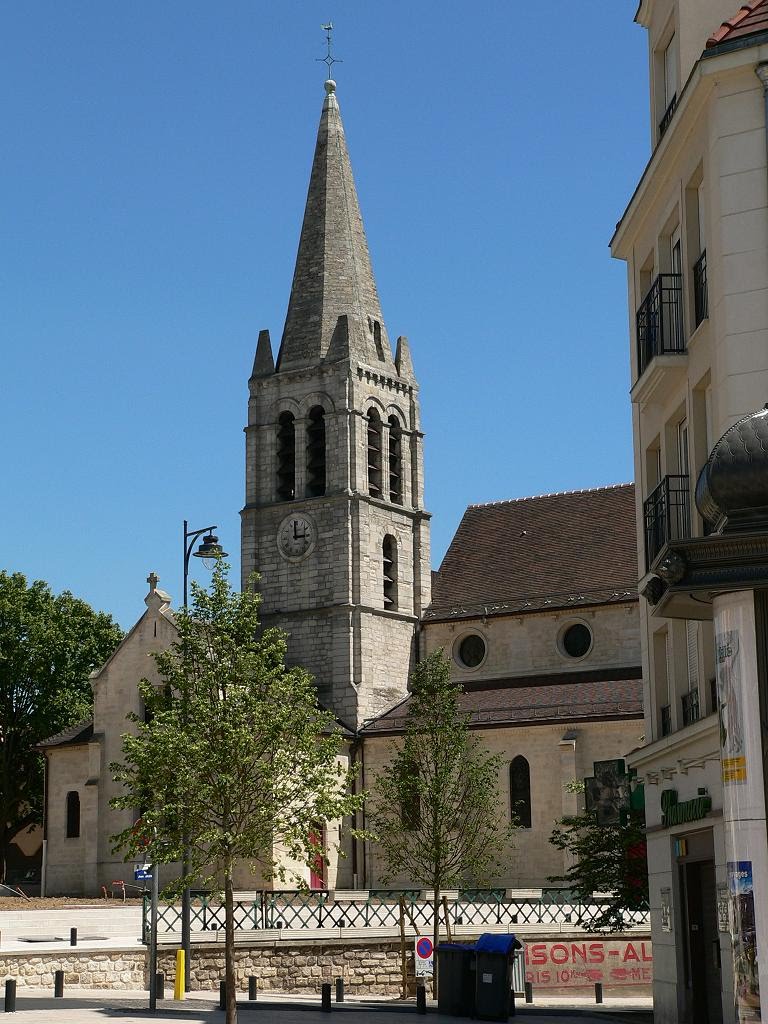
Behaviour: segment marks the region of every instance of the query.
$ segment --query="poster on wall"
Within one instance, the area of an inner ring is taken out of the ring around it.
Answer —
[[[662,888],[660,892],[660,906],[661,928],[663,932],[672,932],[671,896],[671,888]]]
[[[723,630],[716,635],[716,668],[719,714],[722,773],[723,784],[728,785],[746,782],[748,778],[744,728],[744,696],[742,682],[742,661],[740,657],[740,631],[736,628]]]
[[[727,876],[732,915],[732,937],[734,964],[734,990],[738,1024],[761,1020],[753,875],[751,861],[727,862]]]

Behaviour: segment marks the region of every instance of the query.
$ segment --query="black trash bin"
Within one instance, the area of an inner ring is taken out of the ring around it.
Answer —
[[[438,1011],[443,1014],[464,1017],[474,1017],[475,985],[475,955],[474,946],[454,943],[440,943],[437,948],[438,968]]]
[[[515,952],[523,946],[513,934],[500,934],[486,933],[480,936],[475,946],[475,1016],[481,1020],[505,1021],[515,1013],[512,970]]]

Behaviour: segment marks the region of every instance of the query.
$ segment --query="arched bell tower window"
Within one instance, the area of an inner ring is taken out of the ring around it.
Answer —
[[[511,762],[509,771],[510,781],[510,807],[513,820],[516,819],[521,827],[530,828],[532,819],[531,810],[530,769],[529,764],[525,757],[518,755]]]
[[[284,501],[293,500],[295,496],[295,419],[292,413],[286,411],[280,414],[278,421],[277,448],[277,494],[279,499]]]
[[[397,610],[398,603],[397,568],[397,541],[392,535],[386,535],[383,540],[382,547],[383,579],[383,588],[384,608],[390,610]]]
[[[78,791],[68,791],[66,798],[66,838],[76,838],[80,836],[80,799]]]
[[[326,436],[324,410],[321,406],[315,406],[309,411],[307,426],[307,496],[312,497],[324,496],[326,488]]]
[[[391,502],[401,504],[403,500],[402,493],[402,428],[399,420],[394,414],[388,418],[389,430],[389,497]]]
[[[367,449],[368,489],[370,494],[375,497],[381,497],[382,491],[382,466],[381,462],[382,454],[382,423],[380,415],[374,407],[368,410],[367,423]]]

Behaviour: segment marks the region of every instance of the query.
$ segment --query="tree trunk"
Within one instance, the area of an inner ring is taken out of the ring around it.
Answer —
[[[228,863],[225,868],[224,876],[225,882],[225,973],[226,995],[226,1024],[237,1024],[237,1011],[235,977],[234,907],[232,873],[232,864]]]
[[[440,911],[440,888],[439,884],[435,884],[433,891],[433,974],[432,995],[433,999],[438,999],[438,987],[439,983],[438,972],[438,956],[437,949],[439,941],[440,923],[439,915]]]

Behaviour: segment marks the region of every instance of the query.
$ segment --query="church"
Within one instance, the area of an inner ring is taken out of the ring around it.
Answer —
[[[410,670],[423,655],[441,647],[449,658],[471,726],[504,762],[499,786],[506,814],[521,807],[520,826],[497,886],[539,888],[566,866],[548,841],[555,819],[579,809],[567,783],[592,774],[593,761],[621,757],[642,743],[643,725],[634,487],[629,484],[469,506],[438,572],[431,571],[418,386],[408,340],[401,335],[392,346],[382,314],[333,80],[327,80],[285,326],[275,355],[268,330],[260,332],[248,388],[245,495],[242,517],[242,587],[258,572],[264,625],[278,625],[288,633],[289,659],[314,675],[320,702],[333,711],[345,736],[346,757],[354,757],[365,789],[403,731]],[[93,896],[115,879],[131,879],[131,868],[112,854],[110,836],[130,824],[129,814],[108,805],[117,792],[108,765],[119,758],[128,712],[142,713],[136,682],[155,673],[151,653],[172,644],[176,631],[170,598],[150,573],[146,610],[105,665],[92,674],[93,718],[43,742],[46,774],[43,893]],[[333,888],[376,888],[380,873],[375,844],[342,840],[348,857],[332,857],[323,877],[307,874],[308,884]],[[338,826],[328,822],[326,840],[331,851],[338,841]],[[235,884],[256,887],[247,864]]]

